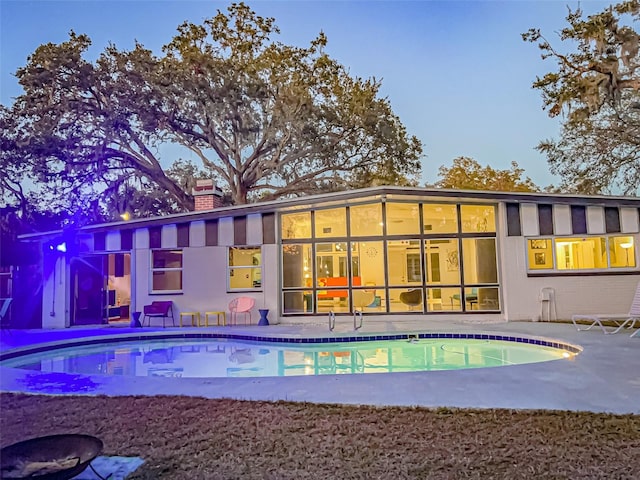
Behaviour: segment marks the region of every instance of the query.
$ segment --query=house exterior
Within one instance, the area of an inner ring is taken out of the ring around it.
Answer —
[[[217,193],[205,186],[195,192],[197,203],[206,209],[184,214],[89,226],[73,231],[24,235],[21,240],[42,242],[44,271],[42,328],[61,328],[84,324],[123,321],[154,300],[172,300],[176,319],[180,312],[227,310],[230,300],[244,295],[256,299],[251,323],[258,323],[258,309],[268,309],[270,323],[323,323],[330,313],[350,318],[354,311],[362,311],[366,322],[412,319],[469,320],[481,322],[568,319],[573,313],[624,312],[628,307],[640,277],[637,246],[640,239],[640,198],[492,192],[393,187],[379,187],[223,208],[207,197]]]

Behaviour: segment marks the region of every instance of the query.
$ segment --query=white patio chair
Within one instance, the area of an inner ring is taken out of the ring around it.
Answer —
[[[629,312],[625,314],[577,314],[572,316],[572,322],[578,331],[586,331],[597,325],[600,327],[605,334],[614,334],[626,327],[633,328],[636,323],[640,324],[640,283],[638,283],[636,290]],[[612,331],[608,331],[602,323],[603,320],[611,320],[617,325]],[[585,320],[593,322],[586,328],[580,328],[577,320]],[[639,332],[635,331],[632,335],[633,337]]]
[[[363,312],[365,308],[369,306],[374,302],[375,298],[375,290],[352,290],[352,304],[354,313],[357,311]]]

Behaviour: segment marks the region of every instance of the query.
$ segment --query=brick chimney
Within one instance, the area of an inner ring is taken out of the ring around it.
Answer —
[[[194,211],[200,211],[211,210],[222,206],[222,199],[223,193],[215,184],[212,179],[203,179],[199,180],[196,180],[196,185],[192,192],[194,198],[195,206]]]

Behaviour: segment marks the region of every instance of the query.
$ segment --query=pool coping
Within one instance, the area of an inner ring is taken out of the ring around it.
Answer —
[[[68,339],[11,349],[0,352],[0,363],[7,360],[23,356],[65,348],[94,345],[111,342],[115,340],[123,342],[146,340],[193,339],[203,339],[207,338],[294,345],[319,345],[329,343],[347,343],[420,339],[459,339],[499,341],[528,344],[564,350],[577,355],[583,351],[582,347],[565,342],[550,339],[525,336],[516,336],[512,334],[502,334],[439,332],[408,332],[391,334],[375,333],[367,335],[354,336],[346,334],[330,336],[301,337],[297,336],[262,335],[251,335],[236,333],[206,332],[166,333],[155,331],[146,333],[110,335],[99,335],[81,339]]]

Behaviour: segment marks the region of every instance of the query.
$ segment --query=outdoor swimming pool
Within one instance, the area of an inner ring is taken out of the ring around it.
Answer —
[[[313,343],[308,339],[283,339],[259,342],[235,338],[200,338],[132,339],[109,343],[101,342],[89,345],[60,346],[40,348],[38,352],[2,359],[0,366],[42,372],[139,377],[176,377],[209,378],[244,377],[276,377],[314,375],[408,372],[440,370],[453,370],[535,363],[574,357],[580,350],[572,346],[530,339],[506,337],[496,335],[470,335],[466,338],[448,338],[444,335],[427,334],[423,335],[406,335],[402,338],[372,337],[367,341],[344,341],[352,339],[316,339],[319,343]]]

